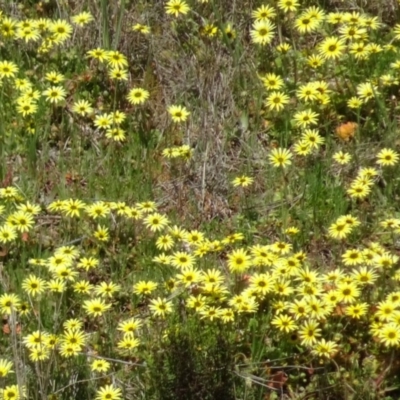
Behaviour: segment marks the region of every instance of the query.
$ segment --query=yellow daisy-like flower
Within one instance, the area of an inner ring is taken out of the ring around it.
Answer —
[[[374,85],[370,82],[364,82],[366,83],[362,83],[357,86],[357,93],[359,97],[359,99],[366,101],[375,97],[378,93],[378,87]]]
[[[56,104],[64,100],[66,96],[66,91],[60,86],[53,86],[48,89],[44,91],[43,91],[42,95],[46,97],[46,100],[52,103]]]
[[[337,151],[332,157],[338,164],[344,165],[349,163],[351,159],[351,155],[349,153],[341,151]]]
[[[12,369],[13,365],[11,362],[4,359],[0,359],[0,377],[4,377],[8,375],[9,373],[13,372]]]
[[[109,70],[109,75],[111,79],[114,79],[120,81],[127,81],[128,79],[128,71],[125,69],[115,68],[111,68],[110,72]]]
[[[319,25],[319,21],[310,17],[310,16],[306,14],[302,14],[301,16],[297,18],[294,24],[297,30],[301,33],[308,33],[313,31],[317,29]]]
[[[6,61],[0,61],[0,78],[7,78],[14,77],[16,73],[17,73],[19,69],[15,63],[14,62]]]
[[[281,76],[272,73],[268,73],[263,77],[261,77],[263,84],[267,90],[278,90],[284,85],[284,81]]]
[[[344,40],[334,37],[328,37],[320,43],[319,47],[319,51],[322,57],[326,59],[333,59],[340,58],[343,52],[346,47]]]
[[[104,242],[109,240],[109,232],[108,228],[100,225],[98,225],[96,230],[94,232],[94,237],[100,241],[104,241]]]
[[[38,106],[34,103],[30,101],[18,101],[17,111],[20,115],[21,113],[23,117],[36,113]]]
[[[0,227],[0,243],[5,243],[10,242],[16,239],[17,237],[17,235],[16,228],[13,226],[7,224]]]
[[[248,254],[246,250],[242,249],[239,249],[232,252],[227,256],[228,260],[228,266],[231,272],[243,272],[249,268],[250,268],[251,264],[251,258]]]
[[[163,299],[159,297],[156,299],[154,299],[150,301],[150,305],[149,307],[155,316],[165,317],[166,315],[167,314],[172,312],[172,303],[166,299]]]
[[[400,329],[398,325],[393,323],[389,323],[382,326],[382,327],[378,333],[378,337],[379,339],[384,345],[388,347],[393,346],[398,346],[400,343]]]
[[[111,308],[111,304],[106,304],[103,299],[99,298],[96,298],[92,300],[88,300],[84,301],[83,307],[88,315],[92,315],[95,317],[100,316],[109,309]]]
[[[11,225],[18,231],[23,232],[27,232],[33,227],[34,221],[33,217],[31,214],[21,211],[11,214],[10,219]]]
[[[283,314],[282,315],[278,315],[272,319],[271,324],[275,326],[281,331],[288,333],[293,331],[297,329],[298,328],[296,323],[294,319],[290,316]]]
[[[166,4],[165,9],[167,14],[173,15],[176,17],[180,16],[179,15],[179,14],[183,14],[184,15],[188,13],[190,9],[187,3],[183,0],[169,0]]]
[[[106,59],[109,64],[111,68],[116,68],[123,69],[123,68],[128,66],[128,62],[126,56],[118,51],[107,51],[106,54]]]
[[[98,360],[94,360],[91,364],[91,370],[95,372],[107,372],[111,366],[109,362],[103,359],[96,359]]]
[[[398,153],[391,149],[384,148],[377,155],[377,159],[376,163],[382,166],[392,166],[398,163],[399,159],[399,157]]]
[[[130,103],[135,105],[144,103],[149,97],[150,95],[148,91],[144,89],[140,88],[132,88],[128,94],[127,98]]]
[[[150,32],[150,27],[146,25],[143,25],[138,23],[132,26],[132,28],[133,31],[139,32],[145,35],[149,34]]]
[[[82,12],[72,17],[71,19],[73,23],[79,26],[83,26],[94,20],[93,16],[88,12]]]
[[[324,339],[322,339],[318,341],[317,342],[313,347],[312,353],[321,357],[330,358],[337,352],[337,345],[335,342],[331,341],[327,341]]]
[[[253,26],[250,32],[250,35],[254,43],[263,45],[267,44],[271,42],[274,35],[274,33],[275,25],[271,22],[268,20],[259,20],[254,22]]]
[[[48,81],[54,84],[60,83],[61,82],[65,80],[65,77],[61,74],[55,71],[50,71],[52,72],[46,73],[45,78]]]
[[[30,296],[34,297],[39,294],[43,293],[46,288],[46,282],[40,278],[37,277],[33,275],[29,275],[29,277],[23,280],[22,287]]]
[[[72,27],[67,21],[63,20],[58,20],[51,23],[50,24],[49,29],[54,35],[54,40],[58,43],[62,42],[69,38],[71,35],[72,31]]]
[[[108,54],[107,50],[99,48],[95,48],[97,49],[93,49],[87,52],[88,56],[96,59],[100,61],[101,62],[103,62],[107,60]]]
[[[72,217],[79,217],[80,215],[80,210],[85,208],[86,206],[83,202],[77,199],[70,199],[66,201],[62,205],[61,209],[67,216]]]
[[[21,303],[20,299],[17,295],[13,294],[4,294],[0,296],[0,308],[1,312],[6,314],[10,314],[18,309]],[[0,378],[1,376],[1,371],[0,373]]]
[[[299,1],[297,0],[279,0],[278,3],[278,7],[285,12],[294,11],[296,11],[299,6]]]
[[[277,148],[272,150],[270,155],[268,156],[271,164],[275,167],[281,167],[285,168],[287,166],[291,164],[292,153],[289,150],[281,148]]]
[[[243,175],[242,176],[236,177],[232,182],[233,185],[235,186],[239,186],[246,187],[253,183],[254,181],[254,179],[250,177]]]
[[[261,5],[261,6],[256,9],[256,10],[252,12],[252,17],[256,20],[265,20],[270,19],[276,16],[276,10],[272,7],[268,5]]]
[[[146,218],[143,219],[144,223],[151,231],[156,232],[161,230],[167,226],[169,222],[167,217],[158,213],[148,215]]]
[[[268,95],[268,96],[265,103],[267,107],[271,110],[275,110],[279,111],[283,109],[285,105],[289,102],[289,96],[282,92],[277,92],[275,91]]]
[[[1,389],[0,395],[2,399],[7,400],[19,400],[26,397],[26,390],[24,386],[10,385],[3,388],[5,389]]]
[[[142,325],[142,323],[139,319],[131,318],[127,320],[119,323],[118,326],[117,330],[123,332],[125,338],[126,337],[133,337],[135,331],[139,329]]]
[[[122,399],[122,394],[121,389],[118,388],[111,384],[112,385],[106,385],[98,390],[96,393],[96,400],[118,400]]]
[[[171,116],[173,121],[176,122],[181,122],[186,121],[190,113],[185,107],[181,106],[171,105],[173,106],[168,107],[168,112]]]
[[[294,115],[294,119],[296,122],[297,127],[306,128],[310,125],[314,125],[318,123],[318,118],[319,114],[316,113],[309,109],[299,112],[298,112]]]

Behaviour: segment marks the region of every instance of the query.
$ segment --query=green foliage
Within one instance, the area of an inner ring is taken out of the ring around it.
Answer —
[[[286,1],[249,2],[177,0],[100,2],[43,1],[3,2],[0,18],[0,300],[4,334],[0,336],[0,399],[139,399],[182,400],[347,399],[377,400],[398,398],[400,391],[398,356],[400,344],[399,198],[399,46],[398,3],[392,0],[380,2]]]

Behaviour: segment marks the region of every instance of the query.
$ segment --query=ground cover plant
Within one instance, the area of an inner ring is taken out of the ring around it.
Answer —
[[[0,305],[3,326],[0,332],[0,399],[239,399],[397,399],[400,395],[400,264],[399,88],[400,50],[399,6],[397,2],[268,0],[264,1],[185,0],[153,1],[32,1],[0,2]]]

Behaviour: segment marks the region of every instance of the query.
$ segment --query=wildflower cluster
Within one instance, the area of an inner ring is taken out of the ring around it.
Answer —
[[[92,398],[97,400],[145,397],[162,398],[166,392],[186,398],[265,397],[265,390],[276,389],[290,397],[340,398],[344,392],[358,398],[370,398],[370,387],[387,396],[398,384],[395,359],[400,347],[399,189],[399,110],[400,26],[383,6],[379,17],[367,11],[374,8],[366,1],[358,8],[344,0],[339,9],[292,0],[258,3],[251,9],[238,2],[166,0],[159,7],[140,0],[134,4],[94,2],[77,13],[66,3],[5,4],[0,14],[0,36],[3,50],[0,62],[1,109],[0,228],[0,308],[3,318],[0,398]]]

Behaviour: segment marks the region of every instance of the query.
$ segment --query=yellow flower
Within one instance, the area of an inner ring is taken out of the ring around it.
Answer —
[[[135,105],[144,103],[149,97],[150,93],[146,90],[141,88],[132,88],[128,94],[127,98],[130,103]]]
[[[341,151],[339,151],[335,153],[334,154],[332,157],[338,164],[344,165],[349,163],[351,159],[351,155],[348,153]]]
[[[321,339],[314,344],[313,348],[312,353],[317,355],[321,357],[330,358],[337,352],[337,345],[335,342],[331,341],[326,341],[325,339]]]
[[[98,61],[102,62],[106,61],[108,57],[108,53],[107,50],[99,48],[95,48],[97,49],[93,49],[87,52],[88,56],[100,60]]]
[[[53,86],[48,89],[44,91],[43,91],[42,95],[46,97],[46,100],[51,102],[52,103],[56,104],[64,100],[66,96],[66,91],[60,86]]]
[[[172,303],[166,299],[163,299],[159,297],[156,299],[154,299],[150,301],[150,305],[149,307],[155,316],[159,316],[164,317],[167,316],[165,315],[172,312]]]
[[[250,34],[251,38],[254,43],[264,45],[269,43],[273,40],[275,25],[268,20],[259,20],[254,22]]]
[[[295,28],[301,33],[307,33],[315,31],[319,26],[319,21],[313,18],[312,17],[311,19],[309,15],[303,13],[303,14],[299,16],[296,20],[294,24]]]
[[[357,94],[361,100],[368,101],[368,100],[373,98],[377,93],[378,95],[378,87],[374,85],[370,82],[364,82],[366,83],[362,83],[357,86]]]
[[[350,316],[351,318],[358,319],[366,314],[368,308],[368,304],[366,303],[355,303],[357,304],[350,305],[346,307],[346,312],[345,310],[346,315]]]
[[[83,26],[90,22],[94,20],[93,16],[88,12],[82,12],[76,15],[71,18],[72,22],[79,26]]]
[[[233,185],[235,186],[239,186],[246,187],[253,183],[254,181],[254,179],[250,177],[243,175],[242,176],[236,177],[232,182]]]
[[[50,71],[52,72],[46,73],[45,78],[48,81],[54,84],[60,83],[61,82],[65,80],[65,77],[61,74],[55,71]]]
[[[98,225],[94,233],[94,237],[99,240],[102,241],[108,241],[109,239],[109,232],[108,228],[100,225]]]
[[[121,286],[112,282],[102,282],[96,286],[94,291],[96,295],[98,295],[102,297],[113,297],[113,295],[117,292],[121,290]]]
[[[294,11],[296,11],[299,6],[299,4],[298,0],[279,0],[278,3],[278,7],[285,12]]]
[[[292,317],[288,315],[283,314],[277,316],[272,319],[271,324],[275,326],[281,331],[288,333],[298,329],[297,325]]]
[[[57,42],[61,42],[65,40],[71,36],[72,28],[72,26],[66,21],[60,19],[50,23],[49,27],[50,33],[51,31],[54,35]]]
[[[398,163],[399,159],[399,157],[398,153],[391,149],[384,148],[377,155],[377,159],[376,163],[383,166],[392,166]]]
[[[166,234],[159,237],[156,242],[156,247],[161,250],[167,250],[171,249],[174,245],[174,241],[171,235]]]
[[[121,81],[127,81],[128,79],[128,71],[125,69],[115,68],[111,68],[109,72],[109,75],[111,79],[113,79]]]
[[[80,210],[85,208],[86,205],[81,201],[77,199],[69,199],[63,203],[61,210],[68,216],[71,217],[79,217],[80,215]]]
[[[16,73],[17,73],[19,69],[15,63],[14,62],[6,61],[0,61],[0,78],[5,78],[14,77]]]
[[[149,34],[150,32],[150,27],[146,25],[143,25],[138,23],[132,26],[132,30],[135,31],[139,32],[145,35]]]
[[[42,279],[35,276],[31,274],[28,277],[23,280],[22,287],[30,296],[34,297],[44,292],[46,288],[46,282]]]
[[[192,267],[193,266],[195,261],[195,257],[192,255],[188,253],[184,252],[175,252],[171,257],[171,264],[176,267],[181,269],[186,268]]]
[[[187,14],[190,9],[186,2],[183,0],[170,0],[166,3],[165,7],[166,13],[178,17],[180,13],[181,14]]]
[[[98,360],[94,360],[91,364],[91,370],[97,372],[107,372],[110,368],[111,366],[109,362],[103,359],[96,359]]]
[[[157,283],[152,281],[140,281],[134,285],[133,288],[133,292],[140,295],[148,295],[152,293],[157,287]]]
[[[181,122],[186,121],[190,113],[186,108],[182,106],[177,106],[173,105],[169,107],[168,108],[168,112],[171,116],[173,121],[176,122]]]
[[[12,241],[16,239],[17,237],[17,235],[16,228],[13,226],[7,224],[0,227],[0,243],[7,243]]]
[[[187,287],[191,286],[192,284],[200,281],[201,277],[201,276],[200,272],[192,267],[186,267],[188,268],[183,268],[181,269],[181,273],[176,276],[177,279],[180,280],[183,285]]]
[[[12,369],[13,364],[10,362],[4,359],[0,359],[0,378],[2,378],[6,376],[10,373],[13,372]]]
[[[103,114],[97,115],[94,120],[94,124],[97,128],[106,129],[110,128],[113,122],[113,117],[111,114],[107,114],[105,113]]]
[[[118,51],[107,51],[106,54],[106,59],[108,62],[111,68],[116,68],[123,69],[123,68],[128,66],[128,62],[125,55],[121,53]]]
[[[345,40],[334,37],[327,37],[320,43],[319,47],[319,51],[321,56],[326,59],[335,59],[340,57],[346,46],[344,41]]]
[[[124,337],[133,337],[134,332],[139,329],[142,325],[141,321],[134,318],[131,318],[127,320],[119,323],[117,329],[118,330],[124,333]]]
[[[107,304],[100,298],[96,298],[92,300],[88,300],[84,301],[83,307],[88,315],[92,315],[95,317],[100,316],[109,309],[111,308],[111,304]]]
[[[318,114],[309,109],[304,111],[298,112],[294,115],[294,119],[296,122],[296,126],[300,127],[301,128],[306,128],[310,125],[314,125],[318,123]]]
[[[384,324],[381,328],[378,333],[378,337],[381,342],[387,347],[394,346],[398,346],[400,343],[400,329],[398,325],[393,323],[388,323],[390,324]]]
[[[16,230],[22,232],[27,232],[33,227],[34,221],[33,216],[30,214],[22,211],[18,211],[17,213],[11,214],[9,218],[10,218],[11,226]]]
[[[252,17],[256,20],[267,20],[272,18],[276,16],[276,10],[272,7],[268,5],[261,5],[261,6],[256,9],[257,10],[252,11]]]
[[[268,157],[270,161],[271,164],[275,167],[282,167],[284,168],[292,163],[291,162],[292,155],[290,151],[286,149],[281,148],[277,148],[272,150],[270,155]]]
[[[251,257],[250,257],[245,249],[237,249],[239,250],[235,250],[227,255],[228,261],[228,268],[229,268],[231,272],[243,272],[249,268],[250,268],[251,264]]]
[[[282,78],[278,75],[272,73],[268,73],[263,77],[261,77],[262,82],[266,89],[271,90],[277,90],[281,88],[284,84],[284,82]]]
[[[1,398],[5,400],[19,400],[26,397],[26,391],[24,386],[20,387],[16,385],[11,385],[4,387],[1,391]]]
[[[12,314],[12,312],[17,310],[21,303],[20,299],[17,295],[13,294],[4,294],[0,296],[0,309],[2,313],[8,314]]]
[[[316,343],[318,339],[321,335],[321,330],[319,327],[318,322],[311,320],[304,322],[304,325],[300,326],[299,331],[299,337],[301,340],[301,344],[303,345],[310,346]]]
[[[201,319],[207,319],[211,321],[212,321],[221,317],[221,309],[220,307],[210,306],[206,306],[206,307],[199,309],[198,310],[201,316]]]
[[[275,110],[279,111],[283,109],[285,105],[289,102],[289,96],[282,92],[278,92],[274,91],[275,92],[270,93],[267,98],[265,103],[267,107],[271,110]]]

